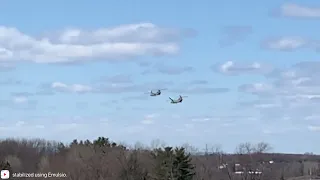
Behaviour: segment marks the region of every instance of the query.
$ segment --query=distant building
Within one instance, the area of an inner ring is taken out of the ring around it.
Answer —
[[[254,174],[259,175],[263,173],[258,168],[262,166],[267,167],[279,166],[279,164],[284,164],[281,166],[286,166],[284,165],[288,163],[284,163],[275,162],[272,160],[269,161],[261,162],[255,164],[244,165],[239,163],[229,164],[222,164],[217,168],[221,170],[228,168],[234,173],[237,174],[245,174],[243,173]],[[289,162],[290,169],[301,172],[301,176],[313,176],[320,175],[320,166],[319,162],[305,161],[296,162],[298,161],[290,163]]]
[[[288,180],[320,180],[320,176],[299,176],[301,177],[296,177],[288,178]]]
[[[314,175],[318,175],[320,172],[319,173],[320,165],[318,162],[305,161],[307,162],[302,162],[303,164],[303,169],[304,175],[310,175],[310,176]]]

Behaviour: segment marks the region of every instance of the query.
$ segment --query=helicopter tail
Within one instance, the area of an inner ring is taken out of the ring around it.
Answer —
[[[174,100],[173,99],[169,97],[169,99],[172,101],[170,102],[174,102]]]

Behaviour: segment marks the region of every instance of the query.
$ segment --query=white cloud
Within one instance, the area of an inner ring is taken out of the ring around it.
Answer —
[[[180,127],[179,127],[176,129],[175,130],[179,132],[188,132],[189,134],[190,135],[194,133],[190,133],[190,129],[191,130],[195,128],[195,125],[190,123],[185,123],[187,124],[183,124],[182,128]]]
[[[144,119],[144,120],[140,122],[143,124],[149,125],[150,124],[154,124],[154,120],[152,119]]]
[[[273,135],[278,134],[276,135],[283,134],[295,131],[296,134],[298,130],[299,132],[299,129],[295,127],[291,127],[289,123],[287,126],[283,127],[284,126],[268,127],[264,127],[264,129],[262,131],[263,134],[269,135]]]
[[[143,75],[155,73],[160,73],[170,75],[179,75],[185,73],[189,73],[194,71],[194,68],[190,66],[173,66],[167,65],[163,63],[158,63],[143,72],[142,73]]]
[[[269,40],[265,41],[265,42],[264,46],[270,49],[283,50],[293,50],[304,47],[305,46],[308,44],[308,41],[305,39],[301,37],[282,37],[280,38],[276,38]]]
[[[192,118],[191,121],[196,122],[203,122],[212,121],[212,118],[206,117],[202,118]]]
[[[145,127],[144,126],[134,125],[132,126],[128,126],[124,128],[124,132],[132,134],[138,133],[143,131],[144,129],[145,131]]]
[[[171,118],[176,119],[180,119],[181,117],[181,115],[177,114],[173,114],[172,113]]]
[[[43,125],[34,125],[34,128],[37,129],[44,129],[46,127]]]
[[[320,119],[320,115],[311,115],[306,117],[305,116],[305,120],[310,121],[315,121],[313,120],[319,121]]]
[[[267,82],[248,84],[241,85],[238,90],[245,92],[259,95],[263,95],[263,96],[267,94],[271,95],[284,97],[291,100],[294,99],[308,99],[319,98],[320,94],[319,92],[320,88],[320,84],[319,80],[320,74],[317,69],[320,67],[320,63],[315,61],[313,62],[308,61],[304,62],[301,62],[295,65],[288,69],[282,70],[276,70],[272,73],[266,76],[272,82]]]
[[[223,30],[224,37],[221,38],[219,42],[220,42],[220,45],[225,46],[233,45],[246,39],[253,31],[251,26],[226,26],[228,27],[224,27]]]
[[[98,93],[117,93],[138,92],[145,92],[150,90],[151,89],[159,89],[159,87],[166,88],[165,86],[172,85],[171,81],[148,82],[140,84],[126,83],[119,82],[118,84],[116,83],[100,83],[87,85],[83,84],[68,84],[60,82],[57,81],[50,84],[49,88],[58,91],[64,92],[83,93],[87,93],[91,92]],[[48,88],[47,84],[44,88]]]
[[[164,74],[175,75],[176,75],[188,72],[192,72],[194,68],[190,66],[182,67],[177,67],[162,65],[158,66],[157,65],[156,70],[159,72]]]
[[[64,124],[59,124],[55,125],[55,128],[59,131],[68,131],[78,129],[81,125],[77,123],[62,123]]]
[[[18,121],[16,124],[16,126],[20,126],[19,127],[24,125],[27,124],[23,121]]]
[[[60,82],[54,82],[51,84],[51,88],[55,89],[56,90],[68,92],[83,93],[89,92],[93,91],[93,88],[89,86],[80,84],[72,84],[68,85]]]
[[[143,124],[148,125],[156,123],[155,122],[155,118],[156,118],[160,115],[156,114],[148,114],[148,116],[147,114],[141,122]]]
[[[194,124],[184,124],[185,128],[189,129],[194,128]]]
[[[19,96],[13,98],[13,102],[17,104],[24,103],[28,102],[28,101],[27,97]]]
[[[108,77],[104,77],[100,78],[101,81],[105,81],[111,83],[116,83],[114,84],[121,83],[132,83],[133,81],[131,76],[130,75],[122,74],[118,74],[113,76]]]
[[[255,104],[254,107],[263,109],[270,108],[274,108],[281,107],[281,104],[273,103],[261,103],[259,104]]]
[[[107,118],[100,118],[99,121],[103,124],[108,124],[109,123],[109,119]]]
[[[208,81],[206,80],[194,80],[187,82],[184,84],[189,85],[207,85],[208,83]]]
[[[272,68],[268,66],[260,63],[255,62],[251,63],[236,63],[233,61],[227,61],[227,62],[220,64],[215,65],[211,68],[215,71],[228,75],[237,75],[245,73],[254,73],[261,74],[269,72],[271,69]]]
[[[238,107],[244,108],[248,107],[250,112],[259,114],[261,119],[268,122],[273,121],[279,123],[285,121],[289,124],[306,126],[310,123],[314,123],[315,126],[320,126],[319,118],[320,114],[318,110],[320,103],[320,81],[319,83],[320,74],[318,70],[320,63],[316,61],[310,61],[308,62],[300,62],[287,69],[279,70],[275,70],[274,72],[267,76],[267,81],[262,83],[241,85],[238,89],[242,92],[249,93],[257,96],[255,100],[244,103],[240,103]]]
[[[309,7],[296,4],[290,3],[285,3],[287,4],[283,4],[281,8],[281,15],[289,17],[310,18],[320,18],[320,7]]]
[[[273,50],[284,51],[292,51],[297,50],[303,48],[314,50],[316,51],[316,52],[320,50],[320,41],[309,38],[297,36],[281,36],[283,37],[270,38],[263,41],[261,45],[264,48]]]
[[[157,114],[149,114],[144,117],[148,119],[154,118],[158,116]]]
[[[270,93],[273,89],[273,86],[269,84],[265,83],[255,83],[251,84],[246,84],[242,85],[239,87],[239,91],[255,94],[266,94]]]
[[[17,85],[27,85],[27,83],[23,82],[23,81],[12,78],[8,78],[6,79],[1,79],[0,81],[0,85],[12,86]]]
[[[172,92],[182,94],[210,94],[221,93],[225,93],[229,91],[229,89],[227,88],[223,88],[207,87],[189,87],[185,88],[174,88],[169,90],[169,92]]]
[[[72,28],[59,32],[54,35],[50,34],[46,37],[38,38],[25,34],[17,29],[16,28],[1,26],[0,29],[0,62],[9,62],[26,61],[40,63],[68,63],[88,60],[111,60],[138,56],[147,55],[167,55],[174,54],[179,51],[179,42],[183,37],[183,31],[172,29],[159,27],[151,23],[140,23],[138,24],[129,24],[111,28],[104,28],[93,30],[87,30]]]
[[[308,126],[308,129],[311,131],[317,132],[320,131],[320,126]]]
[[[9,71],[15,69],[15,68],[12,64],[6,63],[1,63],[1,60],[0,62],[0,72],[5,71]],[[1,55],[0,57],[1,59]]]

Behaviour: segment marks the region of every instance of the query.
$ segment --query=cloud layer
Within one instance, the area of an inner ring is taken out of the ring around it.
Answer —
[[[184,31],[176,29],[159,27],[151,23],[140,23],[138,24],[131,24],[123,25],[111,28],[104,28],[93,30],[86,30],[74,28],[68,29],[57,33],[49,34],[48,36],[39,38],[28,35],[15,28],[3,26],[0,27],[0,35],[0,62],[11,62],[23,61],[41,63],[70,63],[82,61],[105,60],[116,60],[146,55],[171,55],[179,52],[179,42],[186,37]]]
[[[261,63],[256,62],[250,63],[237,63],[233,61],[229,61],[222,63],[213,65],[212,68],[213,71],[221,73],[227,75],[235,75],[248,74],[246,73],[253,74],[264,74],[270,72],[272,69],[272,67]]]
[[[283,4],[280,9],[280,14],[283,16],[287,17],[304,18],[320,18],[320,7],[316,7],[306,6],[301,5],[292,3],[285,3],[287,4]]]
[[[168,86],[173,84],[173,82],[169,81],[163,81],[147,82],[139,84],[133,83],[118,83],[112,83],[108,82],[104,83],[92,84],[87,85],[85,84],[68,84],[56,81],[42,87],[44,90],[51,91],[70,93],[122,93],[139,92],[141,93],[149,91],[151,89],[159,89],[159,87],[163,88],[167,88]]]
[[[292,51],[300,49],[310,49],[315,51],[319,51],[320,45],[320,41],[308,38],[306,38],[298,36],[282,36],[284,37],[270,38],[268,39],[263,41],[262,43],[262,47],[273,50],[286,51]]]
[[[247,84],[242,85],[239,87],[239,91],[257,96],[256,99],[252,101],[248,101],[240,103],[241,106],[255,109],[261,116],[262,120],[269,121],[286,122],[290,126],[295,126],[299,129],[307,128],[313,131],[317,131],[320,124],[319,119],[320,115],[317,109],[320,104],[320,73],[316,70],[320,65],[320,63],[315,61],[307,61],[298,63],[287,69],[282,69],[284,70],[277,69],[267,76],[270,81]]]

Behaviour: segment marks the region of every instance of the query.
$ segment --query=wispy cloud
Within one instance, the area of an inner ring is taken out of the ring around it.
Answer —
[[[279,10],[280,15],[287,17],[302,18],[320,18],[320,7],[313,7],[307,6],[291,3],[285,3],[287,4],[283,4]]]
[[[91,87],[87,85],[77,84],[70,84],[70,85],[59,82],[54,82],[51,84],[51,88],[57,90],[57,91],[68,92],[83,93],[92,92],[94,89]]]
[[[7,63],[0,62],[0,72],[10,71],[15,69],[15,66],[11,64]],[[1,58],[1,49],[0,51],[0,60]]]
[[[295,124],[302,124],[307,126],[307,123],[313,122],[316,126],[320,125],[315,119],[309,116],[316,117],[320,116],[317,110],[320,102],[318,99],[320,99],[320,82],[319,84],[320,73],[316,70],[319,65],[319,62],[310,62],[304,62],[298,63],[287,69],[277,70],[271,75],[267,77],[268,82],[257,83],[241,85],[238,89],[242,92],[249,93],[255,95],[258,99],[253,101],[249,101],[240,105],[243,108],[248,107],[260,114],[262,119],[269,121],[274,120],[280,122],[285,120]],[[306,117],[309,117],[307,121]]]
[[[252,84],[244,84],[240,86],[239,86],[238,90],[242,92],[250,93],[260,95],[267,95],[273,91],[274,90],[272,85],[265,83],[254,83]]]
[[[193,85],[207,85],[209,82],[206,80],[193,80],[191,81],[186,83],[186,84]]]
[[[155,118],[156,118],[160,115],[156,114],[148,114],[148,116],[147,114],[141,122],[143,124],[148,125],[156,123],[155,122]]]
[[[308,128],[310,131],[319,132],[320,132],[320,126],[308,126]]]
[[[17,104],[23,103],[27,103],[28,101],[27,97],[21,96],[17,96],[13,98],[13,102]]]
[[[193,67],[189,66],[184,66],[186,65],[180,66],[172,66],[161,63],[158,63],[143,72],[141,73],[143,74],[147,74],[158,73],[170,75],[177,75],[185,73],[191,72],[195,69]]]
[[[149,96],[148,94],[138,94],[140,95],[127,96],[122,98],[123,101],[127,101],[142,100],[148,100]]]
[[[57,81],[49,84],[43,85],[43,89],[48,91],[52,90],[60,92],[71,93],[124,93],[135,92],[139,92],[142,94],[147,92],[153,89],[161,89],[173,84],[173,82],[169,81],[164,81],[146,82],[141,84],[125,83],[114,84],[116,83],[89,84],[85,85],[86,84],[67,84],[60,82]]]
[[[233,61],[227,61],[227,62],[219,64],[216,64],[212,66],[212,71],[213,69],[216,73],[217,72],[228,75],[237,75],[249,73],[262,74],[264,74],[270,72],[272,69],[272,67],[267,65],[256,62],[252,63],[236,63]]]
[[[18,95],[14,95],[9,99],[0,100],[0,108],[5,108],[17,110],[35,110],[37,106],[38,102],[36,100],[32,99],[31,99],[27,96]]]
[[[223,37],[219,40],[220,45],[224,46],[228,46],[233,45],[246,39],[253,31],[251,26],[227,26],[222,29],[223,34]]]
[[[298,36],[282,36],[284,37],[271,38],[264,40],[261,45],[264,48],[272,50],[285,51],[292,51],[304,48],[310,49],[315,51],[319,51],[320,45],[320,41],[308,38],[306,38]]]
[[[127,74],[118,74],[113,76],[107,77],[101,77],[100,80],[104,82],[112,83],[116,84],[121,83],[133,83],[132,76]]]
[[[22,85],[27,85],[28,83],[22,81],[17,79],[12,78],[8,78],[6,79],[1,79],[0,81],[0,85],[7,86]]]
[[[223,88],[207,87],[187,87],[185,88],[174,88],[169,90],[170,92],[186,94],[210,94],[221,93],[225,93],[229,91],[229,89],[227,88]]]

